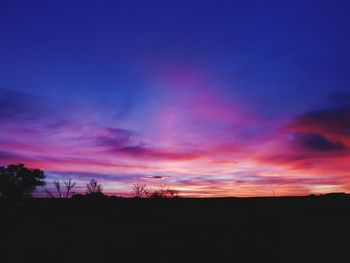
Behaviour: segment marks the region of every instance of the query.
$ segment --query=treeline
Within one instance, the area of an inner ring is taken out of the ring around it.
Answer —
[[[43,187],[47,186],[45,180],[46,176],[43,170],[37,169],[31,169],[26,167],[22,164],[11,164],[11,165],[0,167],[0,198],[9,199],[31,198],[37,187]],[[76,198],[81,197],[107,197],[103,192],[103,187],[95,179],[91,179],[89,183],[86,186],[85,193],[77,193],[74,191],[78,185],[71,179],[64,179],[63,181],[55,180],[51,189],[43,188],[48,197],[53,198],[62,198],[66,199],[74,197]],[[133,185],[132,194],[135,198],[176,198],[180,197],[179,191],[167,186],[162,186],[154,190],[149,189],[145,184],[137,183]]]
[[[105,195],[102,190],[102,185],[98,183],[95,179],[93,179],[86,185],[86,189],[85,194],[77,193],[77,195],[74,191],[75,186],[76,188],[76,183],[72,181],[72,179],[68,178],[70,179],[64,179],[62,183],[58,180],[53,182],[54,187],[54,191],[52,190],[45,189],[45,191],[49,197],[54,198],[65,198],[65,199],[73,197],[81,197],[85,196],[90,197],[104,197]]]
[[[171,187],[166,186],[162,186],[158,189],[154,190],[151,190],[147,188],[146,184],[134,184],[133,189],[133,193],[136,198],[179,198],[180,194],[178,190],[174,189]]]

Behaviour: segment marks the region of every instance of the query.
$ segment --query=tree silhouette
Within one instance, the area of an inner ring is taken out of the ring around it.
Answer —
[[[45,186],[45,175],[43,171],[39,169],[30,169],[26,167],[22,164],[16,165],[9,165],[6,167],[0,167],[0,197],[5,198],[24,198],[31,197],[33,193],[37,186]]]
[[[158,189],[151,191],[148,190],[145,184],[134,184],[133,187],[133,192],[135,197],[138,198],[146,197],[149,198],[176,198],[180,197],[180,192],[177,190],[171,187],[167,186],[162,186]]]
[[[95,179],[93,179],[87,184],[86,188],[87,186],[87,194],[90,195],[94,195],[98,194],[103,195],[102,190],[102,185],[98,183]]]
[[[160,190],[162,195],[164,196],[162,197],[169,198],[176,198],[180,197],[180,192],[177,190],[171,187],[165,187]]]
[[[60,182],[58,181],[54,181],[54,184],[58,193],[60,198],[64,196],[61,194],[61,189],[60,191],[61,186],[60,188]]]
[[[69,198],[71,194],[72,196],[74,193],[75,192],[71,193],[71,190],[75,187],[76,183],[71,181],[73,180],[69,178],[69,179],[64,180],[64,184],[66,188],[66,191],[65,198]]]
[[[151,198],[176,198],[180,197],[180,194],[178,190],[171,188],[173,187],[165,186],[161,186],[160,189],[154,191],[148,196]]]
[[[61,188],[61,183],[58,181],[54,181],[53,183],[57,192],[58,196],[57,198],[70,198],[75,193],[70,191],[75,187],[76,183],[71,180],[73,179],[69,178],[69,179],[65,179],[63,180],[63,184],[65,187],[65,193],[62,193]],[[55,198],[57,197],[50,191],[46,189],[45,191],[50,197]]]
[[[135,197],[138,198],[148,197],[149,196],[149,192],[146,187],[146,184],[140,184],[138,183],[133,185],[133,192]]]

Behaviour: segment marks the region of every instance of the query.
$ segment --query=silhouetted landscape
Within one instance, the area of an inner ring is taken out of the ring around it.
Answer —
[[[133,190],[135,198],[127,198],[107,196],[102,193],[103,186],[93,179],[86,186],[86,193],[70,195],[76,184],[71,180],[64,180],[65,190],[57,180],[55,184],[58,196],[48,191],[48,198],[31,198],[31,194],[39,186],[45,185],[45,173],[38,169],[29,169],[22,165],[9,165],[0,169],[1,250],[1,262],[138,262],[142,261],[161,262],[255,262],[259,261],[278,262],[314,262],[323,261],[332,262],[345,256],[348,250],[347,239],[350,233],[350,196],[343,193],[332,193],[318,196],[290,197],[230,198],[181,198],[180,193],[173,189],[149,193],[145,185],[135,183]]]
[[[320,262],[336,262],[347,255],[348,247],[347,239],[350,233],[350,196],[342,193],[336,193],[320,196],[292,197],[240,198],[127,198],[109,197],[102,194],[75,195],[71,198],[0,198],[1,220],[1,262],[171,262]]]
[[[121,263],[189,263],[264,262],[289,263],[350,262],[350,0],[129,0],[0,0],[0,263],[64,263],[68,262]]]
[[[350,232],[350,196],[340,196],[259,198],[187,199],[130,199],[106,198],[101,200],[73,199],[32,199],[20,201],[0,200],[1,216],[1,262],[169,262],[341,262],[340,258],[346,258],[348,253],[348,239]]]

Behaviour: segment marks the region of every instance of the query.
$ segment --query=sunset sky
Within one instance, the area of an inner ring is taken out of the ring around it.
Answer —
[[[134,183],[143,183],[151,187],[166,185],[179,189],[183,196],[252,196],[279,195],[300,195],[350,191],[350,0],[239,1],[33,1],[1,0],[0,6],[0,165],[23,163],[29,167],[43,169],[47,175],[48,188],[56,179],[73,178],[79,185],[78,191],[83,191],[87,181],[94,178],[102,184],[105,193],[128,196]]]

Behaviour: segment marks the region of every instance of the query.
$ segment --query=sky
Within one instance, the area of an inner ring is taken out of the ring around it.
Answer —
[[[305,195],[332,192],[350,192],[350,2],[345,0],[238,1],[140,1],[91,1],[83,0],[37,1],[1,0],[0,8],[0,165],[19,163],[44,170],[47,176],[47,188],[51,187],[53,181],[71,178],[78,183],[77,191],[83,191],[87,182],[93,178],[102,184],[105,193],[129,197],[134,183],[146,184],[150,188],[169,186],[178,189],[183,196],[209,197],[233,196]]]

